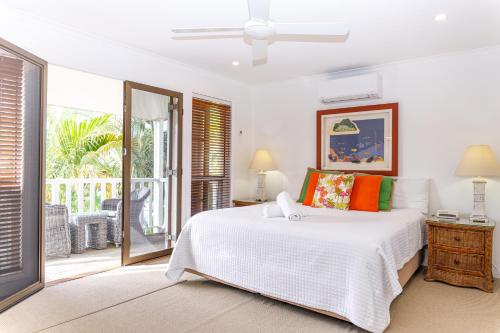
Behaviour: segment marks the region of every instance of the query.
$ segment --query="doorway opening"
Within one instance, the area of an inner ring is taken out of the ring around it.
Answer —
[[[117,80],[55,66],[49,66],[47,122],[45,220],[46,257],[45,275],[47,283],[55,283],[115,268],[120,266],[169,254],[172,250],[180,221],[180,176],[177,172],[181,165],[181,116],[182,94],[141,84]]]
[[[123,87],[122,81],[55,66],[49,64],[49,73],[47,97],[46,178],[45,215],[46,263],[45,272],[46,282],[60,281],[121,266],[121,224],[119,207],[122,197],[122,165],[123,125],[122,115]]]

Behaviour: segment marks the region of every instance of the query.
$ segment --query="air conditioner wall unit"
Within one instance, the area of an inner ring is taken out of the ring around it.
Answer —
[[[330,103],[344,102],[349,101],[362,100],[382,98],[382,86],[381,75],[374,73],[376,74],[369,74],[331,80],[320,84],[318,91],[320,101],[325,104]]]

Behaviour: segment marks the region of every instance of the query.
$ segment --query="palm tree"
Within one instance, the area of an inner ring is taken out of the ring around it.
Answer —
[[[137,178],[152,178],[154,173],[154,148],[153,139],[153,122],[139,119],[133,119],[132,124],[132,136],[131,143],[132,157],[131,161],[132,167],[132,177]]]
[[[121,174],[121,154],[120,149],[122,145],[122,135],[120,129],[110,121],[111,115],[107,114],[80,121],[73,117],[63,120],[61,124],[56,127],[54,144],[49,147],[47,162],[47,174],[48,178],[77,178],[100,177],[119,177]]]

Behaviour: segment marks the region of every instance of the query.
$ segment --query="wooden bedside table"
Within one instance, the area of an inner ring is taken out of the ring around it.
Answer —
[[[492,261],[492,244],[493,230],[496,224],[492,221],[484,224],[472,223],[467,219],[461,219],[455,222],[451,222],[434,219],[426,220],[429,229],[428,234],[428,268],[425,281],[440,281],[459,286],[468,287],[475,287],[483,290],[487,292],[493,292]]]
[[[265,203],[265,202],[256,201],[255,199],[242,199],[238,200],[233,200],[233,206],[235,207],[239,207],[250,206]]]

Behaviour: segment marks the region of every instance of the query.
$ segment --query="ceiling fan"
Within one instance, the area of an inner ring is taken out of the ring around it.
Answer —
[[[288,36],[287,40],[302,39],[307,36],[314,37],[347,37],[349,30],[348,24],[342,23],[281,23],[275,22],[269,19],[270,5],[270,0],[247,0],[248,4],[250,20],[246,22],[243,27],[214,27],[192,28],[173,28],[172,32],[181,34],[188,33],[214,33],[243,32],[242,36],[250,39],[252,45],[252,49],[254,65],[263,62],[267,59],[268,43],[277,36]],[[209,35],[214,38],[226,38],[228,35]]]

